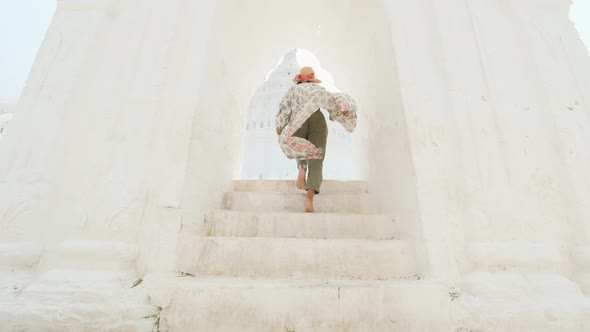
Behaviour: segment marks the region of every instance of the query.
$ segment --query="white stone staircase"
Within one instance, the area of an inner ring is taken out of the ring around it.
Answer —
[[[293,181],[235,181],[235,191],[225,194],[224,209],[210,212],[205,219],[205,235],[193,239],[191,251],[195,257],[181,266],[181,276],[176,276],[175,287],[168,292],[153,292],[152,300],[164,308],[162,316],[169,330],[230,331],[429,331],[444,328],[448,321],[449,297],[443,288],[431,282],[421,280],[417,274],[413,245],[397,237],[393,218],[377,213],[367,190],[367,183],[360,181],[325,181],[320,195],[316,196],[316,214],[302,213],[304,192],[296,189]],[[155,290],[169,287],[172,276],[149,276],[144,284]]]
[[[316,196],[315,203],[318,214],[302,213],[304,195],[303,191],[297,192],[293,181],[236,181],[234,192],[226,193],[224,205],[226,209],[213,212],[206,217],[206,236],[196,239],[193,252],[199,253],[199,258],[184,271],[196,275],[233,276],[346,278],[369,280],[408,278],[416,276],[413,248],[402,240],[396,239],[393,219],[383,215],[376,214],[367,191],[365,182],[348,182],[326,181],[321,194]]]
[[[419,279],[412,242],[397,236],[393,218],[376,212],[365,182],[326,181],[321,195],[317,196],[317,214],[302,213],[304,192],[296,190],[293,181],[235,181],[235,191],[225,194],[224,209],[207,213],[203,228],[190,229],[190,246],[180,249],[179,273],[152,273],[145,276],[136,275],[135,266],[139,250],[135,244],[99,241],[64,241],[43,260],[52,268],[37,276],[30,270],[17,271],[7,270],[0,276],[0,330],[61,331],[401,331],[431,331],[450,330],[450,301],[447,289],[436,282]],[[32,266],[39,258],[41,249],[29,242],[0,247],[0,266]],[[16,276],[23,277],[23,283],[13,283]]]

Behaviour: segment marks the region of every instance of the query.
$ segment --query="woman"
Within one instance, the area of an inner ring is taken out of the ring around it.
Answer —
[[[297,188],[306,190],[307,194],[304,204],[304,212],[316,212],[313,205],[314,195],[319,194],[323,178],[323,167],[328,131],[326,121],[319,108],[326,108],[330,115],[330,120],[339,122],[351,133],[356,126],[356,104],[352,98],[346,94],[329,92],[319,85],[321,81],[316,79],[314,71],[311,67],[303,67],[293,80],[297,84],[290,88],[281,101],[276,119],[276,130],[281,148],[288,158],[296,159],[299,172],[296,184]]]

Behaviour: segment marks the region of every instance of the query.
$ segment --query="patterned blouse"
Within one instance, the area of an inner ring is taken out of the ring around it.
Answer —
[[[317,147],[307,140],[302,138],[292,136],[313,113],[322,107],[327,110],[330,116],[330,120],[339,122],[348,132],[353,132],[356,127],[357,117],[357,105],[353,98],[346,94],[342,93],[333,93],[328,91],[323,87],[317,84],[311,83],[306,83],[293,86],[287,92],[283,98],[279,106],[279,111],[276,117],[276,126],[282,131],[279,137],[279,143],[286,156],[290,159],[297,159],[301,160],[314,159],[323,159],[323,149]]]

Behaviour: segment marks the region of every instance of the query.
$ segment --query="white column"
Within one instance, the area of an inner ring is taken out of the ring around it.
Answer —
[[[145,247],[146,256],[143,262],[158,260],[164,254],[166,264],[151,264],[169,270],[174,263],[176,237],[171,235],[180,225],[180,211],[194,120],[211,113],[211,108],[197,108],[201,82],[206,84],[204,60],[208,49],[210,27],[216,2],[166,1],[136,1],[63,0],[59,2],[57,12],[36,62],[23,97],[22,110],[0,148],[0,174],[2,186],[0,193],[0,221],[3,229],[0,242],[30,240],[46,247],[47,256],[41,261],[44,268],[50,268],[61,251],[85,247],[100,251],[102,241],[119,243],[122,249],[129,244]],[[171,250],[151,250],[162,238],[171,243],[165,246]],[[193,201],[185,204],[193,208],[207,203]],[[75,247],[70,240],[78,244],[89,241],[95,244]]]

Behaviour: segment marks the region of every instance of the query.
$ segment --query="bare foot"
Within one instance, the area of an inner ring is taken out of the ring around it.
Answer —
[[[304,167],[300,167],[298,177],[296,183],[296,187],[301,190],[304,190],[306,186],[306,171]]]
[[[313,206],[313,201],[306,197],[304,205],[305,207],[305,212],[308,213],[315,213],[315,210]]]

